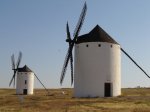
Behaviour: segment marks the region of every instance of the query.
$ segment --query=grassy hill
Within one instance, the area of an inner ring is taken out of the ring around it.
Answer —
[[[41,89],[37,89],[33,92],[36,94],[27,96],[23,95],[15,95],[15,90],[11,89],[0,89],[0,112],[150,112],[150,89],[146,88],[135,88],[131,89],[122,89],[122,95],[118,97],[106,98],[73,98],[72,95],[72,89],[51,89],[49,90],[50,94],[48,96],[45,90]]]

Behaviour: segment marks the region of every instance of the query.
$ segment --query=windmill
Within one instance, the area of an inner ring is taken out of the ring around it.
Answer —
[[[13,69],[14,73],[10,81],[9,85],[10,87],[12,83],[14,80],[14,88],[15,86],[15,81],[17,75],[17,79],[16,83],[17,81],[16,88],[16,94],[33,94],[34,82],[34,75],[37,78],[40,83],[48,93],[49,95],[49,92],[44,85],[40,80],[36,74],[26,65],[23,67],[19,67],[22,57],[22,52],[19,52],[19,54],[18,59],[16,64],[15,65],[15,60],[14,53],[11,57],[12,67],[12,71]]]
[[[71,71],[71,86],[73,83],[73,58],[72,51],[76,41],[77,41],[78,36],[80,32],[81,28],[83,24],[87,9],[87,8],[86,1],[83,7],[82,11],[80,15],[80,17],[76,26],[75,31],[74,29],[73,39],[71,39],[71,34],[70,34],[68,22],[67,23],[66,29],[67,33],[67,37],[66,42],[70,43],[69,44],[69,47],[66,55],[63,67],[60,80],[60,84],[64,83],[63,82],[66,71],[69,61],[70,59]]]
[[[85,3],[83,8],[76,28],[73,37],[73,39],[71,39],[70,34],[68,22],[66,27],[67,33],[67,40],[66,40],[69,44],[68,52],[67,53],[63,67],[60,79],[60,85],[63,82],[69,60],[70,60],[71,68],[71,84],[72,84],[74,80],[74,96],[77,97],[104,97],[117,96],[121,94],[121,51],[139,68],[140,68],[149,79],[150,77],[146,72],[145,72],[143,68],[139,66],[135,60],[122,48],[121,48],[119,43],[118,43],[110,36],[98,25],[92,30],[89,33],[79,36],[79,32],[81,29],[85,16],[87,8],[86,3]],[[75,70],[73,72],[73,60],[72,51],[75,44],[75,54],[74,58],[75,60],[74,65]]]

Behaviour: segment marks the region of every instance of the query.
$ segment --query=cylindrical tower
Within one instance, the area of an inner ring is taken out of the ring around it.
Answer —
[[[97,25],[90,33],[83,35],[79,37],[75,46],[75,60],[74,85],[74,96],[77,97],[106,97],[117,96],[121,94],[121,60],[120,45],[114,40],[101,28]]]
[[[29,95],[33,94],[34,84],[34,72],[33,74],[32,70],[30,70],[26,65],[22,68],[19,68],[18,70],[17,77],[17,81],[16,90],[16,94],[22,94]]]

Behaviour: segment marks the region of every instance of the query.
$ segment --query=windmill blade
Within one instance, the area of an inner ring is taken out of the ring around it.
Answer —
[[[121,48],[121,50],[133,63],[146,75],[149,79],[150,77],[146,72],[145,72],[143,68],[138,65],[134,60],[132,57],[131,59],[131,57],[125,50]]]
[[[71,46],[72,42],[70,41],[71,39],[70,35],[68,21],[67,23],[66,29],[67,33],[67,39],[69,43],[69,47],[66,55],[63,67],[61,74],[60,81],[60,83],[61,85],[64,79],[67,67],[70,57],[69,54],[70,54]]]
[[[70,56],[70,60],[71,74],[71,86],[73,83],[73,58],[72,51]],[[72,43],[71,39],[71,35],[70,34],[68,22],[67,23],[67,27],[66,28],[67,34],[67,38],[69,43],[69,47],[71,47],[71,41]]]
[[[74,39],[73,39],[75,42],[78,36],[84,21],[87,9],[87,8],[86,1],[84,5],[81,13],[77,24],[73,35]]]
[[[16,74],[14,77],[14,82],[13,87],[15,87],[15,78]]]
[[[70,40],[71,40],[71,35],[70,34],[68,22],[67,21],[66,29],[67,35],[67,39]],[[69,40],[69,42],[70,42],[70,41]]]
[[[18,60],[16,64],[17,69],[16,67],[17,70],[19,66],[22,58],[22,52],[19,52]]]
[[[12,69],[13,71],[15,68],[15,62],[14,53],[11,57]]]
[[[69,46],[67,54],[65,60],[62,71],[60,79],[60,84],[62,84],[64,79],[67,68],[68,62],[69,64],[69,58],[70,60],[71,74],[71,86],[73,82],[73,62],[72,49],[71,51],[72,45],[71,36],[70,35],[68,21],[67,23],[66,29],[67,33],[67,39],[68,41],[66,42],[69,42]]]
[[[49,96],[49,91],[48,90],[41,81],[35,73],[34,74],[37,79],[47,92]]]
[[[79,19],[76,27],[73,35],[74,38],[72,42],[71,41],[66,55],[63,67],[60,79],[60,83],[61,85],[64,79],[67,67],[69,60],[72,54],[73,47],[78,36],[81,28],[83,24],[84,19],[86,14],[87,9],[86,2],[85,2],[84,6],[80,15],[80,18]],[[72,79],[71,78],[72,81],[71,82],[73,83],[73,74],[71,75]],[[73,57],[71,60],[71,64],[73,59]],[[67,26],[68,28],[69,30],[69,26]],[[71,67],[73,65],[72,63]],[[73,69],[72,70],[73,72]]]
[[[68,51],[66,55],[63,67],[61,74],[60,81],[60,83],[61,85],[64,79],[67,67],[69,59],[69,54],[71,46],[70,48],[69,46]]]
[[[15,82],[14,78],[15,80],[16,71],[14,69],[14,73],[13,76],[10,81],[9,86],[11,86],[11,85],[14,79]]]
[[[61,85],[64,79],[67,67],[70,57],[71,56],[74,44],[74,43],[73,41],[68,49],[68,51],[66,55],[63,67],[61,74],[60,81],[60,83]]]
[[[9,86],[10,86],[14,78],[14,74],[12,78],[10,81]]]
[[[71,86],[73,83],[73,56],[71,51],[70,61],[71,73]]]

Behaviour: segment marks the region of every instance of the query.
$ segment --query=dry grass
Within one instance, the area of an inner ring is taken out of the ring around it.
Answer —
[[[137,89],[122,89],[122,95],[118,97],[110,98],[73,98],[72,95],[72,89],[60,89],[54,90],[56,89],[50,89],[50,95],[45,95],[47,94],[44,90],[40,89],[36,89],[34,95],[27,96],[21,95],[15,95],[15,90],[11,89],[0,89],[0,112],[150,112],[150,89],[146,88],[139,88]],[[66,94],[62,94],[62,91],[66,92],[64,93]]]

